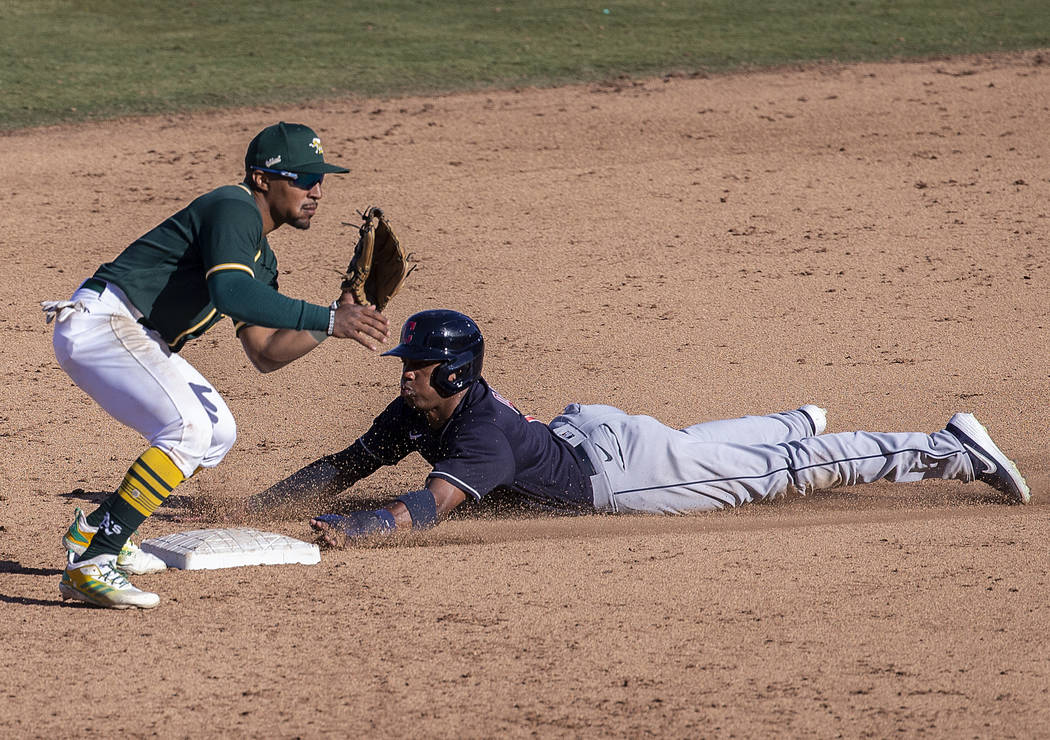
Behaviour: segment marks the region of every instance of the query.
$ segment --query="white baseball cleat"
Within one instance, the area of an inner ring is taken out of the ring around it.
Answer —
[[[122,548],[117,558],[116,567],[127,574],[142,575],[160,572],[166,570],[166,564],[158,557],[142,550],[129,538]],[[63,545],[66,549],[69,562],[86,551],[98,528],[89,525],[83,511],[79,507],[75,509],[74,519],[63,538]]]
[[[133,608],[149,609],[158,606],[160,599],[157,594],[140,590],[132,585],[116,566],[117,557],[113,555],[101,555],[85,561],[68,563],[63,575],[59,588],[63,600],[75,599],[106,608],[124,609]]]
[[[117,558],[116,567],[127,574],[138,575],[152,574],[164,571],[167,567],[164,561],[155,555],[146,552],[137,546],[129,539],[124,544]]]
[[[976,479],[981,481],[1004,493],[1012,500],[1021,504],[1029,503],[1031,496],[1030,489],[1014,463],[1004,454],[992,440],[985,427],[970,413],[956,413],[948,422],[946,430],[958,439],[969,456]]]
[[[800,408],[810,419],[814,428],[814,434],[817,435],[823,433],[827,426],[827,410],[813,404],[807,404]]]

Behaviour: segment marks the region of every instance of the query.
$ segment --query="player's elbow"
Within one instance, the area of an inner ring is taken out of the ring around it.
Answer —
[[[278,331],[263,327],[249,325],[241,328],[238,333],[245,354],[255,369],[262,373],[272,372],[285,366],[295,358],[286,351],[282,351]]]
[[[252,360],[252,364],[258,372],[265,374],[273,372],[283,367],[283,364],[276,363],[263,360],[259,360]]]
[[[269,373],[279,369],[287,364],[269,356],[264,350],[246,348],[246,355],[254,368],[261,373]]]

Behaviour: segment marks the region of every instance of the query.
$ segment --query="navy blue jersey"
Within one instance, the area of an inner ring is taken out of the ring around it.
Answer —
[[[535,502],[556,508],[591,508],[593,503],[590,483],[568,443],[553,434],[547,425],[523,414],[511,403],[490,388],[482,378],[472,385],[447,423],[439,430],[431,429],[423,415],[398,397],[374,421],[372,426],[346,453],[360,447],[382,465],[393,465],[415,450],[434,467],[429,476],[444,479],[477,501],[497,489],[508,489]]]

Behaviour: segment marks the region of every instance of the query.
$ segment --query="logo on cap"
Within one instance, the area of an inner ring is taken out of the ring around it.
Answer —
[[[271,167],[281,162],[282,157],[279,155],[265,160],[265,167]]]
[[[318,137],[314,137],[309,145],[318,155],[323,155],[323,150],[320,139]]]

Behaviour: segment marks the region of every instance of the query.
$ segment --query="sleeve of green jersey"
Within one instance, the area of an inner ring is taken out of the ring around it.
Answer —
[[[208,278],[209,292],[213,303],[220,312],[233,318],[235,322],[278,329],[285,328],[302,330],[327,331],[330,312],[329,308],[284,296],[272,288],[240,270],[227,270],[214,273]]]
[[[254,275],[253,266],[259,255],[259,251],[263,238],[263,228],[262,219],[254,202],[233,197],[216,200],[206,212],[202,214],[199,229],[199,239],[201,259],[206,274],[228,269],[238,269]]]
[[[218,201],[203,217],[200,229],[201,256],[211,299],[217,310],[239,322],[273,328],[307,329],[324,332],[328,328],[329,308],[289,298],[255,277],[255,266],[263,236],[261,216],[253,203],[230,198]]]

